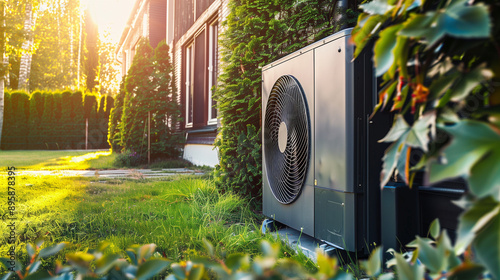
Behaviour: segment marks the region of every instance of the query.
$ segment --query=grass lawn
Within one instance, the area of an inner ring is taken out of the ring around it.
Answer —
[[[88,248],[96,248],[99,242],[106,240],[114,244],[110,250],[123,253],[124,249],[134,244],[156,243],[159,253],[173,260],[180,260],[194,257],[204,252],[203,237],[213,243],[217,254],[240,252],[255,254],[259,252],[259,240],[273,238],[260,234],[259,225],[262,218],[251,211],[248,201],[228,192],[220,192],[209,179],[177,177],[162,181],[112,179],[96,182],[97,178],[74,178],[50,176],[29,177],[25,176],[17,176],[15,193],[16,201],[16,251],[21,255],[20,259],[26,260],[25,245],[39,237],[45,237],[47,245],[65,241],[70,242],[74,245],[64,252],[82,251]],[[8,250],[7,239],[9,230],[6,223],[0,223],[1,236],[0,256],[5,256]],[[9,214],[7,208],[7,191],[0,191],[0,215]],[[64,260],[61,253],[44,264],[46,268],[52,267],[54,258]],[[293,255],[292,250],[284,248],[288,255]],[[7,176],[1,176],[0,181],[7,182]],[[295,256],[300,260],[307,262],[303,256]]]
[[[125,167],[117,165],[115,161],[117,154],[106,151],[97,151],[73,150],[69,151],[61,150],[54,151],[42,150],[29,150],[7,151],[0,150],[0,170],[4,169],[8,166],[13,166],[17,169],[44,170],[63,170],[114,169],[122,169]],[[166,168],[187,167],[191,165],[187,162],[182,160],[170,160],[166,161],[154,162],[149,166],[141,166],[152,168]]]

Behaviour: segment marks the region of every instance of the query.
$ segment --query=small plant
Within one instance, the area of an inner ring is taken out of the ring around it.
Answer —
[[[134,167],[138,166],[147,162],[147,158],[143,155],[135,151],[131,150],[127,150],[123,152],[119,154],[118,154],[115,160],[115,164],[116,166],[125,167]]]

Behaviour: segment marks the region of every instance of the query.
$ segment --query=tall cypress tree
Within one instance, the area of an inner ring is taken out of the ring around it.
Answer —
[[[153,74],[153,50],[147,39],[142,39],[139,43],[131,66],[127,74],[125,81],[125,88],[126,92],[124,100],[123,111],[121,123],[121,145],[127,149],[140,153],[144,156],[147,151],[147,140],[145,136],[147,121],[147,113],[150,108],[150,104],[146,100],[150,101],[149,97],[154,90],[155,85],[148,80]]]
[[[121,144],[121,123],[123,112],[123,107],[125,95],[125,88],[124,84],[125,78],[124,76],[120,85],[120,90],[116,97],[113,106],[109,111],[110,112],[108,130],[108,142],[113,152],[121,152],[123,147]]]
[[[154,57],[154,69],[153,82],[156,86],[156,90],[145,100],[150,105],[151,117],[151,154],[155,157],[169,157],[171,158],[179,156],[180,152],[179,146],[184,139],[177,129],[179,124],[181,111],[177,99],[176,91],[173,87],[173,82],[172,78],[173,68],[169,54],[169,47],[163,40],[156,46]]]

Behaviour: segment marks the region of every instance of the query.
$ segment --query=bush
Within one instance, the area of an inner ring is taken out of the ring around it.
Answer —
[[[114,165],[116,166],[123,167],[136,167],[142,164],[148,163],[147,162],[147,157],[146,157],[140,153],[133,151],[129,150],[125,150],[120,153],[116,156]]]

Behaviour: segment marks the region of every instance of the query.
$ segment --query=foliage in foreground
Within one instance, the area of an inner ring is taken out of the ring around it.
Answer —
[[[411,186],[416,171],[425,169],[429,173],[430,183],[460,176],[467,181],[470,192],[458,204],[465,209],[459,220],[458,235],[454,249],[457,254],[478,262],[489,270],[494,278],[500,279],[500,147],[500,48],[497,40],[500,36],[500,2],[493,0],[450,0],[432,1],[410,0],[375,0],[361,6],[364,12],[359,18],[352,37],[357,46],[356,54],[372,39],[376,40],[374,47],[374,59],[377,75],[382,77],[384,88],[379,92],[380,100],[376,110],[390,105],[395,115],[393,127],[382,141],[393,143],[385,152],[381,186],[385,185],[394,172]],[[418,256],[432,258],[426,265],[427,269],[435,275],[443,264],[442,259],[436,259],[448,245],[443,239],[432,251],[425,240],[419,239]],[[413,258],[406,271],[419,271],[422,276],[423,270]],[[466,261],[461,270],[477,269]],[[467,254],[471,247],[474,254]]]
[[[355,279],[355,275],[344,272],[337,259],[324,255],[318,248],[317,253],[318,270],[312,272],[293,259],[280,257],[279,244],[272,244],[264,240],[260,242],[261,254],[252,257],[249,253],[233,253],[219,260],[215,255],[213,246],[207,241],[203,240],[208,256],[175,263],[155,251],[156,245],[150,244],[141,246],[135,245],[126,250],[127,257],[105,251],[111,245],[107,242],[102,242],[97,249],[66,254],[66,263],[57,262],[55,270],[51,272],[40,270],[41,259],[55,254],[67,246],[66,242],[40,249],[44,241],[39,239],[33,244],[26,244],[30,263],[24,268],[20,263],[7,258],[0,259],[9,272],[1,279],[7,279],[16,274],[22,279],[81,279],[86,276],[95,279],[149,279],[154,276],[164,276],[166,271],[166,280],[176,280],[187,279],[192,280],[216,278],[220,279]],[[369,259],[360,263],[365,273],[362,277],[373,279],[454,279],[459,280],[478,279],[491,279],[491,275],[485,272],[485,267],[473,262],[469,256],[462,260],[456,255],[446,231],[440,232],[439,222],[435,220],[431,226],[429,238],[418,238],[407,245],[416,250],[403,254],[389,250],[395,257],[387,262],[387,267],[395,270],[383,273],[381,247],[374,250]]]

